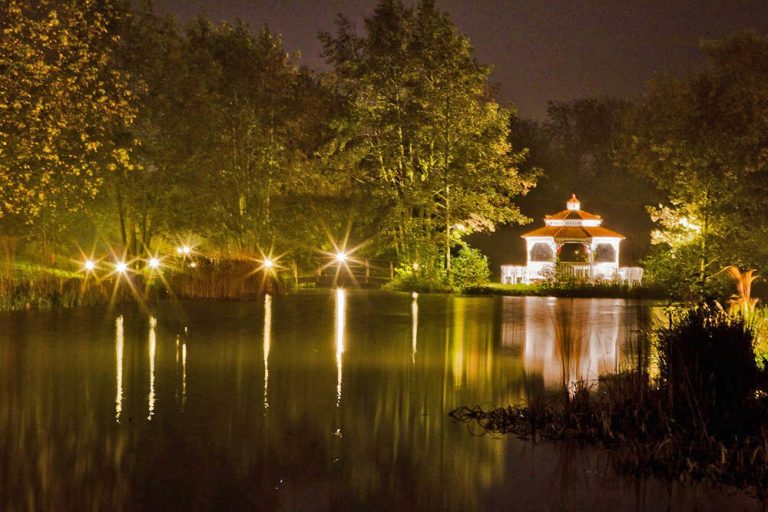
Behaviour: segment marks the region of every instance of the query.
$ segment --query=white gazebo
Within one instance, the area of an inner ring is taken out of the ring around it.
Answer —
[[[526,241],[527,265],[523,266],[506,265],[502,266],[502,283],[512,284],[537,282],[565,275],[586,281],[622,281],[637,285],[642,277],[642,269],[634,267],[619,268],[620,243],[626,237],[602,226],[603,217],[581,210],[581,202],[574,195],[566,202],[567,209],[544,217],[545,226],[521,235]]]

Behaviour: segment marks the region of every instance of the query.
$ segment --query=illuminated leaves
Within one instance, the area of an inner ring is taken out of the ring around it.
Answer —
[[[116,15],[111,3],[37,1],[8,0],[0,4],[0,102],[4,113],[0,119],[0,218],[16,218],[30,225],[44,210],[49,215],[78,209],[99,190],[108,164],[119,165],[125,162],[124,153],[114,154],[113,132],[133,121],[134,111],[121,77],[110,68],[112,52],[117,40],[109,31]]]

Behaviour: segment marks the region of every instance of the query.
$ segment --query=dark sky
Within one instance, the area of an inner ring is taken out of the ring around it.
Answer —
[[[735,31],[747,29],[768,33],[768,0],[672,0],[660,1],[496,0],[437,0],[437,6],[450,14],[460,31],[469,37],[480,61],[493,67],[492,81],[498,86],[498,99],[505,104],[516,106],[523,117],[544,118],[548,100],[564,100],[587,96],[630,96],[641,91],[643,84],[655,72],[685,74],[702,62],[697,46],[701,39],[721,37]],[[361,30],[363,17],[371,12],[377,2],[373,0],[156,0],[157,10],[186,20],[202,12],[216,20],[241,18],[255,28],[267,24],[273,31],[283,34],[287,50],[301,51],[303,64],[316,69],[323,67],[317,33],[333,30],[335,15],[341,13],[355,21]]]

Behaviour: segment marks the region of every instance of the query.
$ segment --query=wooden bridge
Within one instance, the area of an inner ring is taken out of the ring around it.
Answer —
[[[387,260],[370,260],[366,259],[334,263],[318,268],[314,275],[298,278],[299,283],[313,283],[320,287],[332,287],[337,286],[369,288],[377,288],[391,281],[394,277],[394,263]]]

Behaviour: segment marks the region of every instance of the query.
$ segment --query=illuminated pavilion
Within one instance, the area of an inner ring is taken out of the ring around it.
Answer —
[[[527,266],[503,265],[501,269],[502,282],[508,284],[528,284],[563,276],[569,276],[580,280],[593,282],[606,281],[620,281],[638,284],[642,277],[642,269],[635,267],[620,268],[620,243],[626,237],[602,226],[603,217],[582,210],[580,202],[574,193],[566,204],[566,209],[544,217],[545,226],[526,233],[522,235],[526,242]]]

